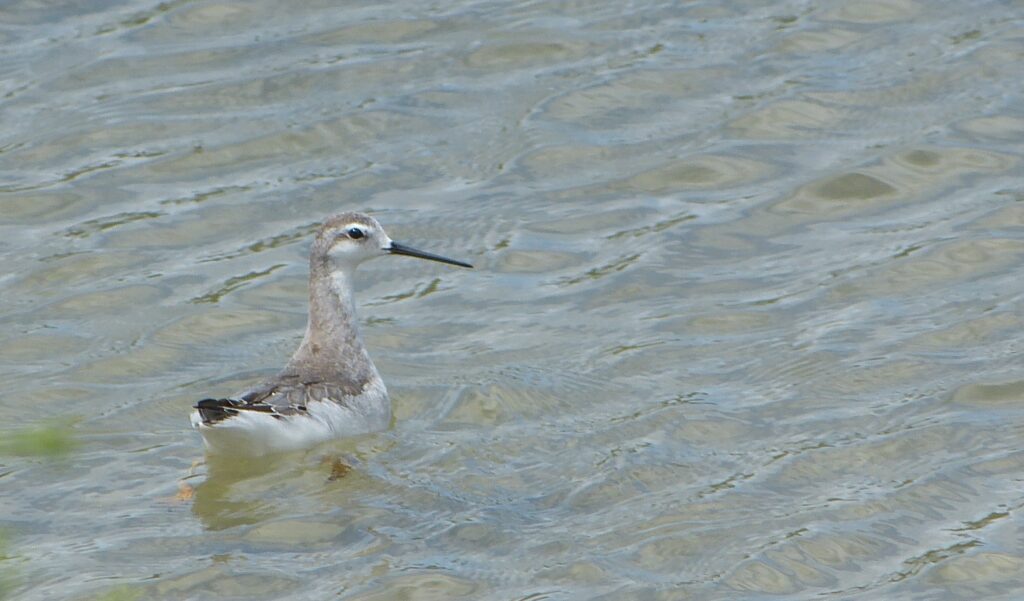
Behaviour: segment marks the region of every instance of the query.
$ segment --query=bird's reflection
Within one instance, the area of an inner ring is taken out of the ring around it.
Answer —
[[[335,453],[318,453],[299,452],[254,458],[207,455],[205,462],[205,478],[193,488],[186,481],[182,486],[190,491],[185,496],[191,499],[193,513],[208,530],[221,530],[237,526],[258,524],[279,517],[295,504],[287,501],[310,491],[308,479],[303,485],[303,474],[311,476],[314,488],[329,487],[349,478],[353,469],[354,460]]]
[[[276,508],[259,495],[246,494],[253,491],[267,488],[272,475],[284,466],[285,456],[253,458],[234,458],[210,455],[205,460],[206,478],[194,488],[192,499],[192,511],[208,530],[220,530],[236,526],[260,523],[277,516]]]

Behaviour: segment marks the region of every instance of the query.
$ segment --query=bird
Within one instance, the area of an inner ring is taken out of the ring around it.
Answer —
[[[366,260],[387,255],[403,255],[472,269],[471,264],[416,249],[392,240],[377,220],[363,213],[345,212],[326,218],[317,231],[310,251],[309,268],[309,315],[304,337],[285,367],[275,376],[250,389],[229,398],[205,398],[196,403],[189,419],[202,436],[207,452],[256,456],[306,449],[329,440],[384,430],[391,425],[391,404],[385,385],[362,340],[357,323],[353,293],[353,280],[357,266]]]

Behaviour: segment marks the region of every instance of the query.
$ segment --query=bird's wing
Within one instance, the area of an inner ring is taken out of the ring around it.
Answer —
[[[283,376],[255,388],[235,398],[214,399],[210,398],[201,400],[195,406],[204,424],[211,425],[237,415],[241,412],[255,412],[266,413],[278,419],[290,416],[307,414],[307,406],[311,403],[327,401],[343,404],[348,396],[341,388],[322,381],[305,381],[295,376]]]

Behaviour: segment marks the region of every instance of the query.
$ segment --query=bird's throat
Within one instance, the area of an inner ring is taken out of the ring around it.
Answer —
[[[310,381],[336,381],[340,379],[351,381],[354,385],[361,386],[378,375],[363,344],[358,327],[353,296],[351,273],[344,271],[330,271],[323,266],[312,270],[310,280],[309,317],[304,338],[285,370]]]

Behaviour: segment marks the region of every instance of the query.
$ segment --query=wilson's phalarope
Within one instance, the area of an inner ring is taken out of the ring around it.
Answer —
[[[469,268],[473,265],[415,249],[392,241],[375,219],[362,213],[346,212],[328,218],[319,229],[312,246],[310,259],[309,316],[305,336],[283,371],[272,379],[235,397],[222,399],[202,399],[194,407],[190,422],[200,431],[208,450],[255,455],[306,448],[325,440],[387,429],[391,418],[391,407],[385,386],[361,339],[356,322],[352,283],[356,267],[367,259],[389,254],[412,256]]]

